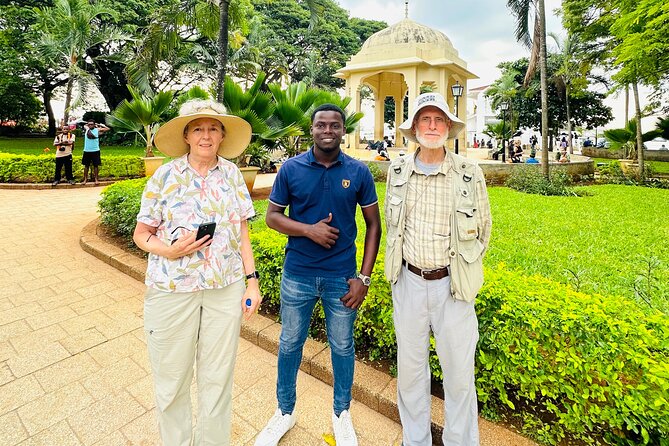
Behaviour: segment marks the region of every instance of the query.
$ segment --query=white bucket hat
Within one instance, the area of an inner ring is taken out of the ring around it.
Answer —
[[[399,126],[400,133],[411,142],[419,143],[412,128],[413,122],[415,117],[420,110],[428,106],[433,106],[441,110],[451,120],[452,124],[449,133],[448,139],[453,139],[465,128],[465,123],[451,113],[449,107],[444,98],[441,94],[434,92],[420,94],[415,100],[413,109],[406,121]]]
[[[225,135],[219,146],[218,155],[228,159],[236,158],[244,151],[250,142],[252,134],[251,125],[245,120],[237,116],[227,114],[224,105],[217,103],[210,104],[214,101],[199,101],[195,100],[185,103],[181,110],[182,112],[189,106],[198,110],[193,113],[186,113],[174,118],[159,128],[153,141],[160,152],[171,157],[177,157],[189,152],[189,147],[184,138],[184,130],[190,122],[200,118],[211,118],[221,122],[225,130]]]

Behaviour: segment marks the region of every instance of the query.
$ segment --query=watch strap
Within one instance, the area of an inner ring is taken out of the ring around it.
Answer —
[[[247,280],[252,279],[259,279],[260,277],[259,273],[256,269],[254,272],[247,275],[245,277]]]

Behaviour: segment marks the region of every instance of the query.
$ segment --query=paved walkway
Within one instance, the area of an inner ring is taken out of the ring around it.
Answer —
[[[0,190],[0,219],[3,231],[0,237],[0,412],[0,445],[159,445],[154,414],[152,385],[142,327],[143,284],[83,251],[78,244],[82,228],[95,219],[100,188],[46,190]],[[249,445],[275,409],[276,356],[241,338],[236,368],[234,390],[233,445]],[[330,420],[332,387],[301,371],[298,380],[298,423],[281,444],[290,445],[325,445],[321,435],[331,432]],[[361,445],[390,446],[400,444],[401,425],[354,400],[351,409]],[[498,426],[482,421],[482,446],[533,444]]]

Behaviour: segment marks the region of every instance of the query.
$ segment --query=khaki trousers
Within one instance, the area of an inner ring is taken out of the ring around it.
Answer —
[[[214,289],[188,293],[171,293],[148,288],[145,295],[144,321],[149,357],[153,373],[156,407],[161,438],[165,446],[212,445],[230,445],[233,375],[239,338],[242,312],[241,301],[245,288],[244,281],[238,281],[222,289]],[[192,413],[190,392],[195,362],[197,366],[198,406],[196,428],[192,429]]]
[[[397,383],[398,395],[398,405],[403,431],[403,446],[431,446],[431,378],[429,364],[430,330],[435,338],[435,347],[443,373],[444,403],[445,418],[442,440],[444,446],[479,446],[477,403],[474,374],[474,358],[478,336],[478,325],[473,302],[455,300],[450,293],[450,277],[429,281],[409,271],[403,265],[396,283],[392,285],[394,313],[393,317],[398,347],[397,361],[398,373]]]

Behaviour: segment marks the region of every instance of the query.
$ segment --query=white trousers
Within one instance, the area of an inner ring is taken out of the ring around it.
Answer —
[[[477,402],[474,375],[474,357],[478,336],[478,325],[473,302],[455,300],[450,293],[450,277],[429,281],[409,271],[403,266],[397,282],[392,286],[394,312],[393,316],[398,347],[398,405],[403,431],[403,446],[431,446],[431,395],[430,390],[431,378],[429,364],[430,330],[436,341],[435,346],[443,373],[444,403],[445,416],[442,440],[445,446],[479,446]]]
[[[241,301],[245,288],[244,281],[238,281],[222,289],[205,290],[191,293],[170,293],[148,288],[145,295],[144,312],[144,321],[149,357],[153,373],[156,407],[161,438],[165,446],[214,445],[230,445],[233,375],[238,345],[242,312]],[[190,393],[195,361],[197,361],[198,410],[195,431],[192,426],[192,407]]]

